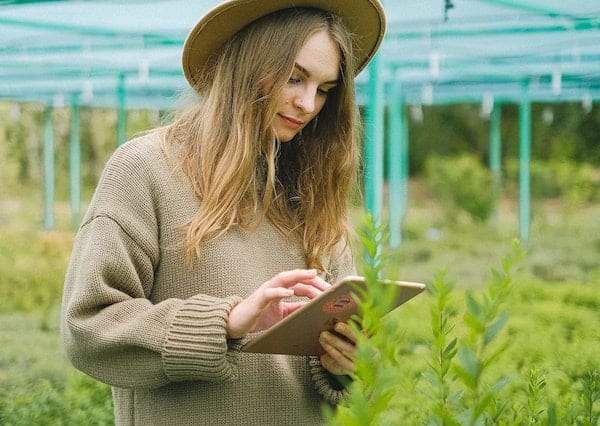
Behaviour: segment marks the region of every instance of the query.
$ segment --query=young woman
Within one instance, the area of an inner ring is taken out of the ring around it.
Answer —
[[[335,377],[351,372],[354,336],[346,324],[337,325],[345,340],[325,331],[319,338],[325,352],[320,358],[246,353],[239,350],[251,333],[266,329],[328,288],[328,283],[354,271],[348,240],[346,203],[359,160],[353,78],[369,61],[382,40],[385,24],[383,10],[377,0],[231,0],[208,12],[193,29],[184,45],[183,66],[186,77],[199,96],[198,104],[170,125],[128,142],[114,154],[106,167],[77,236],[66,279],[63,301],[62,332],[67,354],[77,368],[112,386],[117,425],[163,425],[234,424],[313,425],[322,423],[320,406],[325,401],[336,404],[343,395],[343,387]]]

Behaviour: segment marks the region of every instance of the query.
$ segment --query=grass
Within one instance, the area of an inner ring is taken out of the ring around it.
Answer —
[[[392,256],[393,274],[408,280],[432,282],[436,272],[443,267],[456,282],[458,288],[472,288],[485,284],[489,275],[489,268],[497,263],[509,249],[511,240],[519,236],[518,209],[516,199],[505,199],[499,206],[495,220],[490,223],[477,223],[460,216],[453,224],[445,219],[419,182],[413,182],[410,191],[409,212],[404,224],[402,245]],[[589,205],[572,212],[558,200],[537,201],[533,206],[529,240],[521,243],[528,253],[519,270],[520,277],[551,283],[576,282],[584,284],[599,283],[600,276],[600,204]]]
[[[58,329],[59,307],[63,280],[74,235],[67,203],[58,203],[56,208],[57,228],[51,232],[42,230],[41,197],[37,190],[24,188],[19,195],[0,192],[0,346],[0,424],[13,425],[48,424],[111,424],[110,389],[75,370],[67,361],[62,351]],[[512,343],[498,364],[498,376],[507,368],[516,378],[514,385],[525,383],[530,367],[537,366],[547,374],[547,391],[557,395],[566,394],[587,371],[597,367],[597,355],[600,351],[600,220],[600,206],[592,205],[569,213],[553,200],[534,206],[530,240],[525,245],[527,255],[514,277],[514,289],[510,301],[510,318],[505,332]],[[518,234],[517,213],[514,201],[506,200],[499,209],[497,225],[471,223],[461,219],[448,225],[427,196],[418,187],[411,192],[411,206],[405,224],[402,246],[391,255],[387,268],[390,275],[431,284],[436,273],[442,268],[458,286],[452,304],[456,319],[461,315],[460,302],[466,289],[482,289],[489,279],[491,266],[496,266],[509,249],[511,240]],[[429,349],[429,305],[433,300],[426,294],[415,299],[398,311],[403,330],[398,349],[406,369],[402,385],[417,392],[415,385]],[[409,400],[398,405],[411,411]]]
[[[0,337],[0,346],[4,349],[0,358],[0,381],[3,387],[26,387],[33,379],[40,380],[46,380],[59,383],[64,381],[65,372],[69,370],[70,366],[64,356],[58,336],[58,313],[54,312],[51,316],[53,320],[51,324],[46,323],[38,312],[14,312],[0,315],[0,327],[3,331]]]
[[[532,281],[515,278],[513,290],[509,298],[509,319],[506,330],[510,345],[500,364],[503,370],[508,366],[512,374],[520,374],[523,380],[531,367],[537,365],[544,365],[549,374],[557,379],[574,379],[593,369],[598,369],[597,356],[600,350],[600,320],[598,313],[600,306],[600,283],[589,285],[574,282],[552,285],[539,281]],[[404,329],[400,350],[407,364],[414,364],[410,369],[423,366],[423,354],[427,352],[429,335],[423,331],[429,328],[429,306],[434,300],[427,294],[411,301],[395,313]],[[459,290],[452,295],[452,304],[453,318],[457,323],[455,334],[461,335],[465,332],[459,320],[464,310],[461,306],[463,293]]]

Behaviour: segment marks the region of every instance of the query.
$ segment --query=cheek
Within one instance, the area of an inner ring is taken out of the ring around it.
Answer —
[[[277,105],[281,106],[287,104],[285,103],[290,103],[290,101],[292,97],[289,90],[288,90],[284,87],[279,93],[277,97]]]
[[[315,104],[315,109],[314,116],[318,115],[321,112],[325,105],[326,101],[326,99],[316,99]]]

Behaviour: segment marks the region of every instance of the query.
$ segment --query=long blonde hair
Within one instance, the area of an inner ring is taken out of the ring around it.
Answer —
[[[162,146],[168,154],[178,147],[181,152],[179,166],[189,179],[201,202],[199,210],[187,226],[186,249],[188,260],[193,260],[203,241],[220,236],[233,226],[250,229],[266,217],[285,236],[301,238],[307,267],[325,270],[324,260],[333,255],[340,241],[349,241],[348,198],[356,178],[359,155],[357,128],[358,115],[354,95],[354,68],[350,36],[336,16],[316,9],[299,8],[280,11],[255,21],[227,42],[216,60],[201,73],[197,90],[200,96],[199,103],[167,128]],[[272,132],[272,123],[279,94],[291,75],[297,54],[308,37],[321,30],[326,30],[339,47],[341,57],[339,85],[329,93],[324,107],[308,126],[291,141],[281,144],[276,141]],[[269,93],[264,93],[266,85],[273,85]]]

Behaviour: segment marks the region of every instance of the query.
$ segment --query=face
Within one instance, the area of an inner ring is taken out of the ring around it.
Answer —
[[[328,92],[335,88],[338,83],[340,62],[340,53],[337,45],[326,31],[320,31],[309,37],[298,53],[296,58],[293,72],[278,98],[277,105],[277,111],[274,119],[273,130],[276,137],[282,142],[288,142],[315,118],[324,106],[328,96]]]

